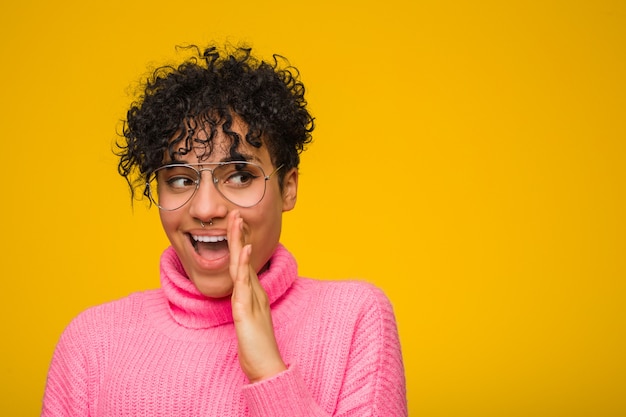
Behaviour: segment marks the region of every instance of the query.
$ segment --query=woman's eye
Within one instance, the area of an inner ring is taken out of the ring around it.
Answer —
[[[226,178],[225,183],[235,186],[245,186],[250,184],[256,177],[256,176],[248,172],[244,171],[239,171],[230,175]]]
[[[195,183],[193,179],[186,177],[172,177],[167,180],[167,184],[170,188],[177,189],[183,189],[193,187],[195,186]]]

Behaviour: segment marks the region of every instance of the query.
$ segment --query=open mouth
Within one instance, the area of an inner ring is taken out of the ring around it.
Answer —
[[[213,260],[221,258],[229,254],[228,242],[226,236],[209,236],[189,235],[191,243],[197,253],[204,259]]]

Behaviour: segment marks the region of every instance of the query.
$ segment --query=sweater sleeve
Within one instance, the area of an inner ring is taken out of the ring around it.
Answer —
[[[372,303],[364,303],[362,313],[355,329],[344,380],[335,416],[407,417],[407,407],[405,377],[400,344],[395,317],[389,300],[380,289],[371,286],[367,297]]]
[[[404,370],[396,322],[392,307],[386,296],[378,289],[372,286],[358,286],[364,292],[354,297],[363,301],[359,308],[351,338],[347,341],[350,346],[335,409],[330,414],[316,403],[300,373],[297,364],[292,364],[288,370],[268,380],[245,386],[243,392],[249,407],[251,417],[271,416],[276,417],[320,417],[324,416],[341,417],[357,416],[362,417],[407,417],[407,409]]]
[[[64,331],[56,347],[48,373],[41,417],[86,417],[90,416],[88,402],[88,382],[87,361],[80,347],[80,332],[78,332],[75,319]]]

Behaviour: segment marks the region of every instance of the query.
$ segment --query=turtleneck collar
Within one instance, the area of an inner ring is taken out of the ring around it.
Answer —
[[[162,255],[160,264],[161,276],[161,285],[165,296],[168,302],[169,310],[174,320],[183,327],[194,329],[200,329],[214,327],[233,321],[230,297],[216,299],[207,297],[200,293],[188,277],[174,249],[169,246]],[[269,298],[271,304],[281,297],[293,283],[297,276],[297,266],[295,258],[279,243],[268,263],[268,267],[259,275],[259,279]]]

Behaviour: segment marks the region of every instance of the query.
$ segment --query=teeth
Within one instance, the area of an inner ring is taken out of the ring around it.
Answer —
[[[212,243],[220,242],[226,240],[227,240],[226,236],[198,236],[192,235],[193,240],[197,242],[201,242]]]

